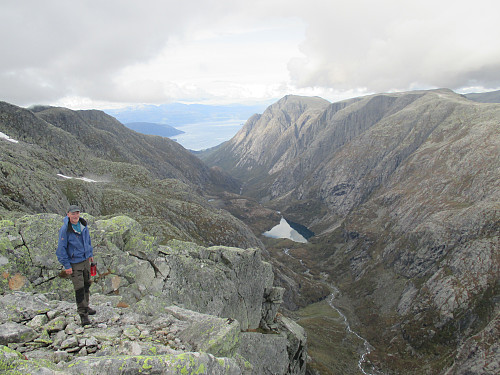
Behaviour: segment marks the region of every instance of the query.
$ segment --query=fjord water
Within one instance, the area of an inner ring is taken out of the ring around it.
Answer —
[[[218,145],[230,139],[239,131],[246,120],[229,120],[225,121],[201,122],[175,126],[177,130],[181,130],[185,133],[171,137],[185,148],[191,150],[198,151],[210,148]]]

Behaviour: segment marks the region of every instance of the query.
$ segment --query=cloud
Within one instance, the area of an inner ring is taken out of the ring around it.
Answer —
[[[382,0],[375,2],[369,0],[352,2],[311,0],[307,7],[299,9],[307,25],[307,36],[301,47],[304,57],[291,59],[289,69],[293,82],[300,87],[316,86],[343,89],[363,87],[372,92],[417,88],[446,87],[454,89],[473,84],[493,88],[498,87],[500,52],[496,45],[500,34],[500,26],[495,19],[500,9],[499,3],[491,0],[481,0],[473,2],[441,1],[404,1]]]
[[[236,0],[196,0],[185,2],[163,0],[85,0],[74,2],[59,0],[3,1],[0,7],[0,30],[4,36],[1,41],[0,77],[1,99],[20,105],[59,103],[74,106],[110,107],[114,103],[161,103],[180,100],[226,102],[276,98],[289,93],[318,95],[333,100],[365,93],[422,88],[447,87],[457,90],[464,87],[496,89],[499,85],[500,51],[497,47],[500,30],[496,18],[500,7],[494,0],[477,0],[473,3],[447,0],[398,1],[394,0],[309,0],[258,0],[251,2]]]
[[[146,1],[138,2],[129,0],[68,2],[60,0],[28,1],[18,2],[3,2],[0,6],[0,26],[2,33],[1,49],[6,52],[0,60],[0,83],[4,90],[4,95],[11,96],[19,100],[21,94],[14,83],[20,82],[26,101],[45,96],[49,101],[64,94],[88,96],[100,100],[114,100],[118,90],[113,77],[129,66],[155,58],[173,35],[182,37],[194,29],[196,21],[203,20],[202,15],[210,15],[207,2],[201,2],[194,7],[186,2],[162,1]]]

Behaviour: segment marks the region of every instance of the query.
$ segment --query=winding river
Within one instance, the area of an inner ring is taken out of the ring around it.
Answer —
[[[352,329],[346,316],[334,304],[335,297],[339,295],[340,291],[334,285],[324,282],[332,292],[329,297],[328,303],[330,307],[336,311],[342,318],[344,322],[347,332],[355,336],[363,342],[364,349],[362,353],[358,362],[358,367],[363,375],[379,375],[382,373],[378,372],[372,373],[368,372],[364,369],[363,364],[368,363],[367,358],[368,354],[374,349],[366,339]],[[290,248],[283,249],[284,254],[294,259],[299,261],[302,266],[306,269],[302,274],[309,274],[310,270],[306,267],[304,262],[300,259],[294,257],[290,254],[290,250]]]
[[[363,367],[363,363],[365,363],[367,355],[373,350],[373,348],[366,339],[359,335],[357,332],[353,331],[348,321],[346,316],[333,304],[335,297],[339,293],[340,293],[336,287],[330,284],[328,286],[334,290],[329,297],[329,306],[333,309],[343,318],[346,329],[349,333],[354,335],[363,341],[364,350],[358,362],[358,367],[363,374],[368,375],[375,375],[374,373],[366,372]]]

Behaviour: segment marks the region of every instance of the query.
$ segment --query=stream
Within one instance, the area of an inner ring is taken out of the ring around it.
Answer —
[[[354,335],[363,341],[364,351],[361,356],[358,362],[358,367],[363,374],[368,375],[375,375],[374,373],[370,373],[365,371],[363,367],[363,363],[365,363],[367,355],[374,349],[369,343],[366,339],[361,336],[356,332],[352,330],[346,316],[333,304],[336,295],[340,293],[336,287],[330,284],[328,286],[334,290],[331,295],[328,303],[332,309],[333,309],[344,319],[344,323],[346,327],[347,332]]]
[[[332,292],[329,297],[328,305],[333,309],[343,318],[346,329],[347,332],[354,335],[358,338],[363,342],[364,350],[362,353],[358,362],[358,367],[363,375],[379,375],[379,372],[372,373],[367,371],[363,368],[363,364],[367,362],[366,358],[370,352],[374,349],[365,338],[364,338],[352,329],[345,314],[344,314],[334,305],[334,301],[336,297],[340,292],[334,285],[324,282],[329,288]],[[304,274],[309,274],[310,271],[302,260],[294,257],[289,253],[291,249],[287,248],[283,250],[284,254],[294,259],[299,261],[302,266],[307,270],[302,273]]]

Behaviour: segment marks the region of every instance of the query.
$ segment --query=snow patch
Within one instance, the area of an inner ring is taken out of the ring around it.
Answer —
[[[12,138],[5,134],[6,133],[0,132],[0,138],[3,139],[4,139],[13,143],[18,143],[19,141]]]
[[[98,182],[95,180],[84,177],[74,177],[66,176],[62,174],[57,174],[57,176],[67,179],[73,179],[73,178],[87,182]]]

